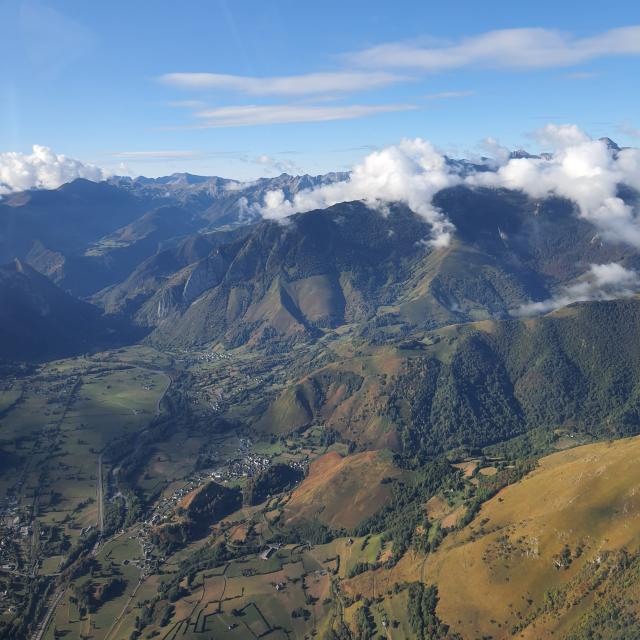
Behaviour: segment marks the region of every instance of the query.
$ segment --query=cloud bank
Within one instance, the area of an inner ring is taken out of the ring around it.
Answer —
[[[259,211],[265,218],[280,219],[296,212],[328,207],[339,202],[361,200],[373,207],[378,207],[388,202],[403,202],[432,225],[432,244],[439,247],[446,246],[450,240],[453,226],[439,210],[432,205],[432,198],[438,191],[462,182],[460,176],[452,172],[444,157],[429,143],[419,138],[414,140],[404,140],[399,144],[371,153],[353,168],[347,181],[325,185],[312,190],[304,190],[296,193],[292,200],[287,200],[282,190],[271,191],[266,194],[264,205]]]
[[[472,172],[458,173],[432,145],[420,139],[408,140],[372,153],[354,167],[347,181],[299,192],[289,201],[280,190],[267,193],[260,213],[267,218],[281,218],[297,212],[326,207],[342,201],[362,200],[376,206],[386,202],[403,202],[433,225],[433,243],[437,246],[447,246],[454,228],[442,212],[432,206],[432,197],[442,189],[460,184],[470,187],[503,188],[522,191],[533,198],[543,198],[554,194],[576,202],[578,215],[595,225],[604,239],[640,247],[640,222],[637,209],[619,196],[619,185],[626,185],[640,191],[640,150],[633,148],[618,149],[609,145],[606,140],[593,140],[575,125],[548,125],[535,134],[540,144],[552,151],[538,156],[510,157],[509,152],[490,138],[483,144],[495,157],[485,162],[493,171]]]
[[[563,292],[549,299],[524,305],[511,313],[516,316],[528,316],[541,314],[578,302],[598,300],[608,300],[631,296],[640,291],[640,275],[636,272],[616,263],[592,264],[589,270],[581,277],[580,281],[565,288]]]
[[[98,181],[105,179],[108,175],[104,170],[92,165],[83,163],[67,156],[57,154],[47,147],[34,144],[31,155],[15,152],[0,153],[0,195],[35,188],[54,189],[63,184],[78,178],[85,178],[89,180]]]
[[[465,182],[470,186],[499,187],[522,191],[534,198],[541,198],[553,195],[564,197],[576,203],[581,217],[595,225],[605,239],[616,242],[624,242],[640,248],[640,223],[637,210],[619,196],[619,185],[626,185],[640,191],[640,150],[635,148],[615,149],[610,147],[605,140],[593,140],[574,125],[548,125],[536,134],[541,143],[553,149],[552,153],[540,157],[511,158],[494,172],[478,173],[467,178]]]
[[[640,148],[619,148],[606,139],[594,140],[577,126],[550,124],[534,133],[539,144],[550,151],[534,157],[523,152],[514,155],[491,138],[484,141],[484,149],[494,157],[475,161],[484,163],[483,171],[476,171],[471,163],[451,162],[428,142],[418,138],[373,151],[353,167],[347,180],[298,192],[289,200],[281,189],[267,192],[262,203],[252,204],[253,212],[271,219],[281,219],[295,213],[330,206],[340,202],[360,200],[383,210],[389,202],[402,202],[432,225],[431,245],[444,248],[450,241],[455,228],[445,215],[432,204],[433,197],[443,189],[457,185],[518,190],[536,199],[555,195],[574,201],[576,214],[594,225],[603,240],[640,246]],[[33,188],[55,188],[78,177],[99,181],[109,176],[103,169],[55,153],[46,147],[35,145],[32,154],[0,153],[0,194]],[[280,106],[244,108],[229,107],[202,113],[202,117],[210,121],[203,126],[215,126],[216,119],[231,122],[271,123],[281,121]],[[261,166],[270,172],[297,172],[301,169],[290,160],[263,155],[233,154],[240,160]],[[121,159],[173,161],[193,157],[194,151],[161,150],[157,151],[128,151],[117,154]],[[328,119],[345,116],[333,113],[338,107],[311,107],[300,104],[299,118]],[[626,201],[621,195],[621,185],[626,187]],[[629,188],[635,191],[637,197],[628,198]]]

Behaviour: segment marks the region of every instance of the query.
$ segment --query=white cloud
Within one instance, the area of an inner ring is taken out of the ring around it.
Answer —
[[[399,144],[371,153],[359,164],[354,167],[347,181],[325,185],[312,190],[304,190],[295,194],[292,200],[287,200],[281,190],[271,191],[266,194],[264,205],[259,211],[266,218],[281,219],[296,212],[328,207],[339,202],[361,200],[373,207],[379,207],[388,202],[403,202],[432,225],[431,243],[435,246],[446,246],[449,242],[453,227],[443,214],[431,204],[432,198],[438,191],[461,182],[461,178],[451,171],[444,158],[431,144],[420,139],[403,141]]]
[[[496,139],[492,137],[488,137],[481,141],[480,146],[482,150],[489,154],[489,158],[493,160],[493,162],[489,162],[489,165],[497,168],[508,161],[510,156],[511,150],[504,146]]]
[[[409,78],[386,72],[373,72],[346,71],[329,73],[313,73],[291,76],[269,77],[255,77],[210,73],[170,73],[162,75],[159,79],[162,83],[182,89],[193,89],[222,90],[257,96],[301,96],[328,93],[340,93],[374,89],[409,80]]]
[[[561,149],[581,144],[590,140],[589,136],[574,124],[569,124],[559,125],[550,123],[533,133],[533,137],[537,140],[539,144],[548,149],[553,150]]]
[[[95,181],[99,181],[107,178],[107,173],[102,169],[93,165],[83,163],[67,156],[57,154],[47,147],[34,144],[32,154],[26,154],[15,152],[0,153],[0,194],[36,188],[52,189],[78,178],[84,178]]]
[[[276,173],[300,174],[304,171],[293,162],[285,158],[275,158],[266,154],[262,154],[253,159],[253,162],[261,166],[269,172]]]
[[[619,151],[609,148],[605,141],[593,140],[574,125],[548,125],[536,133],[536,138],[553,149],[553,153],[538,157],[522,157],[510,158],[508,150],[491,138],[484,141],[484,147],[492,152],[495,171],[476,172],[464,177],[455,172],[429,143],[420,139],[403,141],[398,145],[372,152],[353,168],[347,181],[299,192],[289,201],[280,190],[267,193],[259,213],[268,218],[282,218],[297,212],[326,207],[343,201],[363,200],[373,205],[395,201],[402,202],[433,224],[433,240],[439,247],[447,244],[454,227],[442,213],[433,207],[432,198],[439,190],[458,184],[474,187],[492,187],[523,191],[534,199],[557,195],[576,202],[578,214],[596,226],[603,239],[640,247],[640,223],[637,210],[618,196],[619,185],[624,184],[640,191],[640,149],[626,148]]]
[[[176,101],[168,101],[167,106],[174,108],[181,108],[194,109],[201,108],[205,107],[205,102],[198,100],[180,100]]]
[[[205,110],[195,113],[196,116],[205,122],[201,125],[196,125],[196,128],[213,128],[310,122],[333,121],[359,118],[382,113],[404,111],[415,109],[414,105],[404,104],[328,106],[295,105],[257,105],[229,106]]]
[[[447,92],[442,92],[430,94],[421,97],[424,100],[430,100],[428,101],[436,100],[449,99],[467,97],[475,95],[475,91],[445,91]]]
[[[617,29],[609,30],[595,36],[584,38],[576,38],[564,32],[539,28],[506,29],[487,32],[457,42],[424,46],[403,42],[390,43],[376,46],[354,54],[349,57],[356,64],[368,67],[421,69],[432,72],[471,66],[499,68],[539,68],[568,67],[606,56],[640,54],[640,25],[634,25]]]
[[[592,264],[589,270],[581,277],[580,281],[565,288],[563,292],[549,299],[524,305],[511,313],[516,316],[526,316],[542,314],[576,302],[598,300],[609,300],[624,297],[630,297],[640,291],[640,278],[639,274],[616,263]]]
[[[574,125],[548,125],[538,132],[537,137],[556,150],[550,157],[510,159],[494,172],[477,173],[467,178],[466,183],[471,186],[500,187],[522,191],[535,198],[542,198],[554,194],[574,201],[578,206],[580,216],[595,225],[607,240],[627,243],[640,248],[640,222],[637,211],[618,196],[618,188],[622,183],[640,191],[640,149],[626,148],[616,152],[608,147],[605,141],[591,139]]]

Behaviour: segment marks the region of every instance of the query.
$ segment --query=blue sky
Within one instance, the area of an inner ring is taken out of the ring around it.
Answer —
[[[183,170],[245,179],[287,171],[316,173],[347,168],[373,148],[420,136],[455,156],[480,152],[479,141],[490,135],[509,147],[536,147],[526,134],[550,122],[577,124],[593,136],[608,135],[624,144],[637,144],[640,122],[640,2],[583,2],[578,8],[556,0],[532,3],[490,2],[325,1],[321,2],[218,0],[80,2],[68,0],[49,2],[0,0],[0,151],[28,152],[33,144],[45,145],[61,153],[117,171],[123,164],[132,174],[159,175]]]

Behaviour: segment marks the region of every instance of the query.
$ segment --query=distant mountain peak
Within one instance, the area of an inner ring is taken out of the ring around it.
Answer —
[[[521,149],[514,150],[510,152],[509,157],[511,159],[526,159],[537,158],[541,157],[529,153],[527,150],[520,148]]]
[[[615,151],[620,151],[621,147],[614,141],[608,137],[604,136],[606,137],[603,137],[599,138],[599,141],[604,142],[609,149]]]

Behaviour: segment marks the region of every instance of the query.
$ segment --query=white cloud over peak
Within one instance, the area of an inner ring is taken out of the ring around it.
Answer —
[[[490,31],[452,43],[448,42],[427,46],[404,42],[389,43],[372,47],[349,56],[352,62],[363,67],[420,69],[431,72],[474,66],[494,68],[540,68],[569,67],[602,57],[622,55],[640,55],[640,24],[606,31],[591,37],[577,38],[564,32],[540,28],[521,28]]]
[[[558,295],[543,301],[530,303],[522,306],[511,313],[516,316],[526,316],[542,314],[566,306],[575,302],[598,300],[608,300],[629,297],[640,291],[640,275],[636,272],[616,263],[592,264],[589,269],[580,279],[577,283],[568,286]]]
[[[577,204],[580,216],[595,225],[606,240],[628,243],[640,248],[640,223],[637,210],[618,196],[618,187],[623,184],[640,190],[640,149],[628,148],[617,151],[610,149],[605,140],[593,140],[574,125],[548,125],[537,133],[538,138],[556,149],[550,157],[509,159],[494,172],[478,173],[468,177],[465,182],[470,186],[500,187],[522,191],[535,198],[557,195],[571,200]]]
[[[383,208],[390,202],[403,202],[432,225],[431,245],[446,247],[454,231],[452,223],[432,203],[434,196],[443,189],[457,185],[518,190],[534,198],[544,198],[553,195],[565,198],[575,203],[576,215],[593,224],[602,240],[624,243],[640,248],[640,211],[637,200],[621,197],[621,184],[640,192],[640,148],[617,149],[606,140],[594,140],[573,124],[549,124],[532,136],[549,152],[537,157],[520,154],[515,158],[493,138],[484,140],[484,148],[493,158],[484,162],[493,170],[470,172],[470,166],[451,163],[428,142],[418,138],[372,151],[353,167],[347,180],[300,191],[289,200],[281,190],[268,191],[263,202],[250,206],[265,218],[280,219],[297,212],[326,207],[345,201],[361,200],[373,207]],[[55,153],[48,148],[35,145],[32,154],[0,153],[0,194],[30,188],[53,188],[79,177],[98,181],[108,176],[103,169]],[[297,113],[287,112],[288,107],[228,107],[201,113],[205,126],[275,123],[294,117],[301,121],[357,117],[385,107],[362,107],[358,113],[335,113],[350,107],[312,107],[301,104]],[[269,172],[299,173],[302,169],[285,157],[232,153],[231,157],[243,162],[259,165]],[[175,161],[194,157],[197,151],[129,151],[118,154],[119,159]]]
[[[98,181],[105,179],[108,174],[101,168],[56,153],[47,147],[34,144],[31,155],[17,152],[8,152],[0,153],[0,194],[36,188],[52,189],[78,178],[85,178],[89,180]]]
[[[510,158],[508,151],[492,138],[483,143],[495,158],[489,162],[495,170],[460,175],[432,145],[420,139],[408,140],[371,153],[352,169],[349,180],[299,192],[289,201],[280,190],[267,193],[259,213],[268,218],[282,218],[297,212],[326,207],[343,201],[362,200],[374,206],[389,202],[403,202],[433,225],[433,245],[445,246],[451,237],[453,226],[442,212],[433,207],[432,198],[439,190],[459,184],[474,187],[503,188],[522,191],[535,199],[556,195],[576,202],[578,215],[592,223],[605,240],[626,243],[640,248],[640,221],[637,208],[620,197],[618,191],[623,184],[640,191],[640,150],[635,148],[611,149],[605,140],[593,140],[575,125],[547,125],[534,136],[555,151],[540,157],[524,157]]]
[[[453,226],[440,211],[433,206],[431,200],[438,191],[461,182],[461,178],[451,171],[444,158],[431,144],[418,138],[414,140],[404,140],[399,144],[371,153],[353,168],[347,181],[335,183],[296,193],[292,200],[287,200],[281,190],[267,192],[261,213],[265,218],[280,219],[297,212],[327,207],[340,202],[361,200],[373,207],[379,207],[388,202],[403,202],[415,212],[425,218],[433,227],[431,242],[435,246],[445,246],[449,243]]]
[[[203,90],[222,90],[257,96],[302,96],[329,93],[342,93],[374,89],[410,79],[406,77],[386,72],[341,71],[339,72],[317,73],[289,76],[265,77],[257,77],[210,73],[170,73],[160,76],[159,80],[164,84],[182,89]]]

